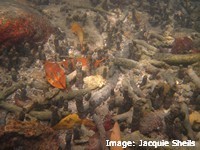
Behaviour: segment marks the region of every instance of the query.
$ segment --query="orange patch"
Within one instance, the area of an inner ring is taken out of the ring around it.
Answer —
[[[72,23],[71,27],[71,31],[77,35],[80,43],[81,45],[82,50],[84,50],[83,43],[84,37],[84,33],[82,28],[77,22],[73,22],[75,23]]]
[[[60,67],[60,65],[54,62],[46,61],[44,66],[45,70],[46,76],[47,81],[53,86],[60,89],[65,89],[66,87],[66,79],[64,70]]]

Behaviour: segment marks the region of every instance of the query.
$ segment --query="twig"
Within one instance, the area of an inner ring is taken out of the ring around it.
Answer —
[[[135,43],[143,46],[149,50],[154,52],[158,52],[158,49],[155,47],[149,44],[145,41],[144,40],[140,40],[134,39],[133,42],[135,42]]]
[[[137,67],[138,66],[138,62],[130,59],[124,58],[116,58],[113,60],[115,65],[120,66],[121,66],[127,69],[131,69]]]
[[[6,89],[5,89],[1,92],[0,93],[0,101],[6,99],[7,97],[13,93],[18,89],[19,89],[25,85],[21,82],[17,82],[19,83],[16,83],[10,87]]]
[[[180,64],[187,65],[192,64],[196,62],[200,61],[200,53],[196,54],[175,54],[177,55],[173,54],[173,55],[171,54],[159,53],[155,55],[154,56],[155,59],[163,61],[167,63],[167,64],[174,65],[182,65]]]
[[[104,10],[100,7],[99,6],[95,7],[85,6],[74,6],[77,8],[87,9],[90,10],[101,13],[109,15],[111,15],[113,14],[109,12],[105,10]]]
[[[156,38],[161,41],[164,41],[165,39],[163,36],[158,33],[154,31],[149,31],[148,34],[149,34],[148,39],[152,38]]]
[[[104,129],[103,123],[101,119],[97,114],[93,114],[93,119],[97,126],[98,132],[99,130],[100,137],[101,141],[100,139],[101,145],[102,150],[109,150],[107,146],[106,148],[106,140],[107,140],[105,128]]]
[[[51,116],[52,112],[48,110],[40,111],[33,111],[33,110],[28,113],[29,114],[34,117],[38,119],[39,120],[50,120],[51,118]],[[16,114],[17,113],[21,113],[19,112],[23,111],[23,108],[17,106],[3,101],[0,102],[0,107],[8,111],[12,112]],[[69,112],[62,112],[62,116],[66,116],[68,113]]]
[[[128,120],[126,121],[130,124],[132,120],[133,109],[130,109],[128,112],[117,115],[111,118],[115,121],[121,121]]]
[[[67,101],[67,100],[71,100],[77,96],[83,96],[91,91],[92,90],[85,88],[87,89],[82,89],[70,91],[68,92],[64,91],[60,91],[58,95],[57,95],[51,100],[55,101],[59,101],[61,98]]]
[[[190,68],[192,67],[188,68],[187,73],[192,80],[195,85],[200,89],[200,79],[192,68]]]
[[[163,68],[161,67],[165,68],[169,68],[169,65],[162,61],[153,60],[149,60],[149,63],[154,66],[159,68]]]
[[[76,70],[66,76],[67,83],[68,82],[70,82],[76,78],[77,72]]]
[[[76,104],[76,109],[77,107],[78,114],[80,118],[84,118],[85,116],[85,114],[83,102],[83,96],[77,96],[76,98],[75,96]]]
[[[185,114],[185,118],[183,124],[186,129],[187,129],[188,135],[191,140],[194,140],[194,133],[192,129],[191,125],[189,121],[189,113],[188,106],[183,102],[181,105],[181,109],[184,113]]]
[[[160,70],[160,69],[154,66],[150,63],[149,64],[149,60],[144,60],[140,61],[140,63],[141,67],[145,69],[145,71],[151,74],[157,74]]]
[[[108,99],[111,93],[112,89],[114,89],[115,86],[117,82],[119,74],[117,73],[116,72],[113,76],[103,88],[97,91],[92,94],[90,99],[89,100],[89,106],[90,112],[94,112],[93,110],[103,102]]]

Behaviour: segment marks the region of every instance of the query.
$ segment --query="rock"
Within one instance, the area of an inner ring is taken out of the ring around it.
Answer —
[[[53,31],[53,28],[47,18],[42,14],[38,11],[29,6],[24,4],[25,3],[19,3],[13,0],[3,1],[5,0],[1,1],[0,2],[0,36],[0,54],[3,49],[8,49],[12,47],[13,46],[18,46],[27,42],[31,44],[35,43],[36,42],[44,42],[49,36]]]

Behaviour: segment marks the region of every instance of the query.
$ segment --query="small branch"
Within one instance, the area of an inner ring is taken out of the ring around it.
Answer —
[[[174,55],[170,54],[167,54],[159,53],[154,56],[155,59],[163,61],[167,63],[167,64],[174,65],[182,65],[180,64],[187,65],[192,64],[196,62],[200,61],[200,53],[196,54],[175,54],[177,55],[173,54]]]
[[[0,107],[6,110],[14,113],[18,113],[22,111],[23,109],[22,108],[12,104],[2,101],[0,103]]]
[[[76,78],[77,72],[76,70],[66,76],[67,83],[68,82],[70,82]]]
[[[154,66],[160,68],[169,68],[169,65],[162,61],[153,60],[149,60],[149,63]]]
[[[39,120],[50,120],[51,118],[51,116],[52,112],[48,110],[40,111],[33,111],[33,110],[28,113],[29,114],[34,117],[38,119]],[[22,110],[23,112],[23,108],[17,106],[6,102],[1,101],[0,103],[0,107],[8,111],[12,112],[16,114],[21,112]],[[67,112],[61,112],[62,114],[62,116],[65,116],[69,113]]]
[[[112,88],[113,90],[117,82],[119,74],[117,73],[116,72],[113,76],[104,87],[97,91],[92,94],[90,99],[89,100],[89,106],[90,112],[94,112],[93,110],[97,107],[103,102],[109,98],[111,94]]]
[[[138,62],[130,59],[124,58],[116,58],[113,60],[115,65],[120,66],[121,66],[127,69],[131,69],[137,67],[138,66]]]
[[[83,97],[82,96],[78,96],[76,97],[75,98],[76,102],[76,106],[78,113],[78,114],[80,118],[84,118],[85,116],[85,114],[83,102]]]
[[[99,132],[100,136],[101,148],[104,150],[109,150],[107,146],[106,145],[106,140],[107,140],[105,128],[104,129],[103,123],[101,119],[97,114],[93,114],[93,119],[97,126],[97,128]]]
[[[140,64],[142,68],[144,68],[147,73],[153,74],[157,74],[160,70],[160,69],[154,66],[150,63],[149,64],[149,60],[144,60],[140,61]]]
[[[97,7],[83,6],[74,6],[77,8],[85,9],[92,10],[92,11],[101,13],[109,15],[114,15],[108,11],[105,10],[98,6]]]
[[[85,88],[87,89],[82,89],[70,91],[68,92],[64,91],[60,91],[58,95],[57,95],[51,100],[55,101],[59,101],[61,98],[67,101],[67,100],[71,100],[76,97],[79,96],[83,96],[91,91],[92,90]]]
[[[144,47],[153,52],[158,52],[158,49],[155,47],[149,44],[145,41],[143,40],[139,40],[135,39],[132,41],[136,43],[136,44],[144,46]]]
[[[158,33],[154,31],[149,31],[148,34],[149,34],[148,38],[150,39],[151,38],[156,38],[161,41],[165,41],[165,37],[164,37]]]
[[[10,87],[6,89],[5,89],[1,92],[0,93],[0,101],[6,99],[6,98],[17,90],[23,87],[25,85],[21,82],[17,82],[19,83],[16,83]]]
[[[188,137],[192,140],[196,139],[194,137],[194,133],[192,129],[191,125],[189,121],[189,113],[188,106],[184,103],[181,104],[181,109],[184,113],[185,114],[185,118],[183,124],[185,128],[186,128],[188,133]]]
[[[195,85],[200,89],[200,79],[192,68],[189,68],[187,71],[187,73],[192,80]]]
[[[111,118],[115,121],[122,121],[127,120],[128,123],[131,123],[132,119],[133,109],[130,109],[128,112],[117,115]]]

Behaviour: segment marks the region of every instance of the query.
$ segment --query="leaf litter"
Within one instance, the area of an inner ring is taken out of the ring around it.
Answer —
[[[0,1],[0,6],[4,12],[11,9],[9,13],[14,14],[13,10],[18,10],[39,15],[47,17],[37,24],[38,20],[34,20],[30,26],[26,26],[28,33],[35,33],[35,41],[30,40],[30,34],[20,34],[22,30],[13,25],[13,30],[2,29],[7,30],[1,34],[4,45],[0,44],[0,99],[0,121],[1,125],[0,138],[3,148],[26,148],[31,144],[33,149],[123,149],[119,147],[106,147],[105,140],[122,141],[135,141],[137,150],[140,139],[153,141],[164,140],[178,140],[183,141],[192,140],[196,141],[196,147],[190,147],[198,149],[199,141],[199,94],[200,68],[199,41],[198,8],[192,6],[200,5],[198,1],[187,1],[174,3],[170,1],[142,1],[92,0],[83,2],[79,0],[69,1],[63,0],[56,2],[32,0],[31,9],[28,4],[10,0],[6,3]],[[5,21],[0,13],[0,26],[5,27]],[[9,2],[17,4],[5,7]],[[37,12],[38,8],[45,14]],[[4,33],[8,33],[9,40]],[[32,24],[36,25],[33,31]],[[45,38],[40,41],[40,36]],[[8,26],[14,24],[14,20]],[[51,30],[53,25],[55,29]],[[147,149],[149,147],[141,147]],[[175,147],[167,147],[171,149]]]

